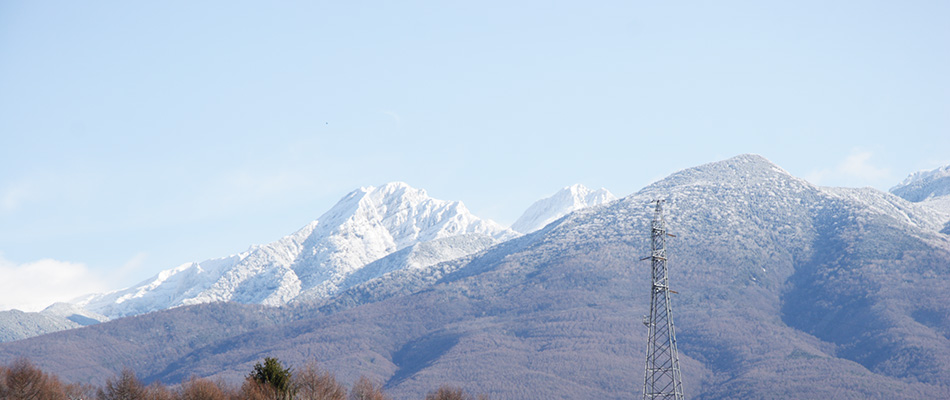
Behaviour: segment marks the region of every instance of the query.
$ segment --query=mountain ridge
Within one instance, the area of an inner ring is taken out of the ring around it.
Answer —
[[[109,320],[104,316],[90,312],[68,303],[55,303],[38,312],[25,312],[16,309],[12,310],[0,311],[0,342],[5,342],[17,340],[52,332],[92,325]]]
[[[605,188],[592,190],[581,184],[576,184],[564,188],[550,196],[539,200],[531,205],[511,227],[515,231],[523,233],[530,233],[541,228],[571,212],[581,209],[606,203],[618,199]]]
[[[912,202],[917,203],[944,214],[944,224],[943,233],[950,234],[950,164],[928,171],[920,171],[910,174],[904,181],[890,189],[891,193]]]
[[[450,202],[430,198],[424,190],[415,189],[402,182],[394,182],[378,187],[363,187],[349,193],[319,218],[295,232],[267,245],[252,246],[249,250],[239,254],[200,262],[187,263],[165,271],[130,288],[99,295],[86,296],[75,301],[77,305],[112,317],[129,316],[176,306],[221,301],[233,301],[249,304],[277,305],[286,304],[301,295],[312,298],[329,296],[344,288],[339,286],[363,266],[414,244],[460,235],[484,248],[487,239],[492,243],[518,235],[491,221],[481,219],[471,214],[460,201]],[[459,253],[446,250],[447,256]],[[389,269],[406,267],[394,266]]]
[[[398,398],[416,398],[444,382],[500,398],[626,398],[639,391],[643,352],[646,333],[640,322],[648,301],[649,277],[641,256],[649,251],[650,200],[666,198],[667,226],[677,237],[669,241],[670,283],[679,292],[673,299],[686,393],[693,399],[837,398],[848,399],[947,398],[950,392],[950,323],[950,237],[937,231],[934,211],[878,190],[821,188],[793,176],[761,157],[741,156],[680,171],[616,202],[574,212],[537,231],[456,259],[421,268],[396,270],[344,290],[332,298],[268,311],[282,321],[231,335],[215,333],[207,341],[164,353],[161,362],[147,363],[149,342],[129,346],[125,359],[135,360],[146,380],[179,381],[193,375],[240,381],[254,361],[267,354],[297,366],[315,360],[349,383],[364,374],[384,384]],[[37,363],[75,379],[89,379],[76,365],[115,365],[115,355],[97,355],[71,361],[68,348],[82,342],[83,331],[115,332],[115,342],[160,323],[157,318],[188,319],[210,306],[192,306],[57,334],[56,338],[39,337],[0,346],[0,361],[25,354],[41,356]]]

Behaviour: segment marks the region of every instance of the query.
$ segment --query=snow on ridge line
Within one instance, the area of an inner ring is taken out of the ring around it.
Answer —
[[[78,298],[73,303],[112,318],[138,314],[185,305],[219,301],[276,305],[284,304],[314,288],[321,287],[321,293],[331,295],[354,284],[348,277],[374,261],[412,245],[437,239],[469,234],[486,237],[495,243],[520,235],[492,221],[479,218],[471,213],[460,201],[446,201],[429,197],[425,190],[413,188],[404,182],[391,182],[378,187],[362,187],[347,194],[324,214],[297,231],[269,244],[251,246],[245,253],[198,262],[185,263],[157,274],[129,288]],[[375,278],[372,274],[364,274],[370,279]],[[444,252],[449,257],[454,252]]]
[[[922,170],[911,173],[903,181],[888,190],[893,193],[896,190],[907,186],[915,182],[947,176],[950,176],[950,164],[929,170]]]
[[[575,184],[564,188],[550,196],[539,200],[530,206],[518,220],[511,226],[512,230],[522,233],[528,233],[533,232],[566,215],[576,210],[609,202],[618,199],[604,187],[598,190],[592,190],[581,184]]]
[[[430,198],[425,190],[413,188],[404,182],[391,182],[378,187],[366,186],[350,192],[328,211],[296,232],[270,244],[251,246],[245,253],[196,263],[187,263],[160,273],[136,286],[71,301],[76,305],[98,304],[87,309],[112,317],[130,315],[178,306],[216,301],[232,301],[256,304],[281,304],[301,296],[319,285],[327,296],[344,289],[358,277],[373,276],[362,268],[401,249],[441,238],[456,237],[469,233],[489,235],[497,242],[521,235],[517,232],[471,214],[461,201],[448,201]],[[676,180],[677,175],[713,182],[712,176],[731,173],[734,179],[763,176],[770,179],[755,181],[756,186],[774,184],[777,176],[788,176],[796,182],[806,183],[760,156],[742,155],[731,159],[688,169],[667,177],[667,181],[682,185],[684,179]],[[617,198],[605,189],[592,190],[576,183],[534,203],[532,207],[547,200],[553,202],[545,207],[539,206],[533,219],[537,230],[577,209],[608,202]],[[462,245],[476,248],[472,242]]]

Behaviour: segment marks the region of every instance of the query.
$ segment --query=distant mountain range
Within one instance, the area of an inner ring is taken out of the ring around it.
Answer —
[[[422,268],[477,252],[521,234],[491,221],[476,217],[460,202],[450,202],[431,198],[424,192],[399,181],[378,187],[364,187],[349,193],[324,215],[294,233],[267,245],[255,246],[243,253],[206,261],[188,263],[162,272],[132,287],[102,294],[92,294],[76,300],[70,306],[75,315],[95,315],[82,324],[50,312],[30,313],[13,310],[0,312],[0,342],[14,340],[117,318],[187,305],[225,301],[248,304],[281,305],[296,301],[310,301],[329,297],[343,290],[396,270]],[[529,232],[574,210],[616,199],[605,188],[594,192],[577,183],[533,204],[516,225]]]
[[[109,320],[105,316],[90,312],[76,305],[67,303],[56,303],[39,312],[25,312],[17,310],[0,311],[0,342],[12,341],[52,332],[96,324]]]
[[[458,236],[443,236],[398,246],[334,283],[333,290],[277,307],[223,302],[173,308],[0,345],[0,363],[24,356],[68,381],[100,382],[127,365],[148,381],[179,382],[193,375],[239,381],[264,356],[275,356],[294,366],[316,360],[348,384],[362,373],[383,383],[396,398],[419,398],[443,382],[501,399],[623,399],[640,396],[647,329],[640,323],[649,301],[649,272],[640,258],[649,252],[650,200],[666,198],[668,229],[678,236],[669,241],[671,285],[677,291],[673,303],[686,395],[698,399],[911,399],[950,398],[950,237],[946,234],[947,213],[879,190],[819,187],[793,176],[760,156],[745,155],[680,171],[620,200],[579,209],[529,234],[506,237],[508,231],[469,232],[489,238],[495,243],[443,262],[438,241],[455,241]],[[346,280],[366,268],[367,279]],[[407,268],[410,259],[425,259]],[[295,270],[274,265],[274,271]]]
[[[445,261],[480,250],[518,235],[496,223],[473,216],[461,202],[450,202],[430,198],[424,190],[415,189],[403,183],[391,183],[378,188],[366,187],[351,192],[325,214],[296,232],[270,244],[254,247],[244,253],[197,263],[189,263],[164,272],[131,288],[82,299],[76,302],[80,306],[113,318],[140,314],[177,306],[224,301],[231,301],[248,304],[282,305],[299,298],[326,298],[354,285],[397,269],[426,266],[411,262],[419,259],[419,254],[408,255],[377,264],[385,267],[365,271],[364,266],[404,249],[411,253],[417,253],[419,243],[430,243],[425,254],[429,258],[422,263]]]

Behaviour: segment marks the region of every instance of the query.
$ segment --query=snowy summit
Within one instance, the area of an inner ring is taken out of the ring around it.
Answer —
[[[602,204],[618,199],[606,189],[592,190],[580,184],[576,184],[564,188],[551,196],[540,200],[531,205],[525,212],[511,227],[515,231],[527,234],[535,231],[574,211],[584,208]]]
[[[282,305],[299,298],[324,298],[393,270],[423,267],[418,263],[436,263],[477,251],[518,234],[494,222],[476,217],[461,202],[433,199],[424,191],[396,181],[379,187],[364,187],[349,193],[325,214],[296,232],[270,244],[253,247],[246,252],[221,258],[186,264],[164,271],[133,287],[109,293],[89,296],[75,301],[77,305],[113,318],[144,313],[184,305],[223,301],[232,301],[249,304]],[[387,267],[361,271],[365,266],[404,249],[431,242],[427,249],[429,257],[403,257],[398,261],[383,263]]]
[[[898,185],[890,189],[891,193],[912,202],[918,203],[922,205],[946,214],[950,218],[950,164],[942,167],[927,171],[922,171],[916,172],[910,175]],[[946,231],[950,233],[950,220],[948,218]]]
[[[950,195],[950,164],[930,171],[919,171],[911,174],[899,184],[889,190],[890,192],[901,197],[913,202],[918,202],[938,197]]]

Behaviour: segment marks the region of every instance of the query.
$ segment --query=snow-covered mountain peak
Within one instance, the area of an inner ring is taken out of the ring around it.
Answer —
[[[944,228],[940,231],[946,234],[950,234],[950,164],[933,170],[919,171],[911,174],[899,184],[890,189],[891,193],[906,200],[943,214]]]
[[[814,188],[815,186],[800,178],[794,176],[764,157],[754,154],[743,154],[726,160],[709,163],[679,171],[646,187],[642,191],[663,191],[675,188],[683,188],[693,186],[715,186],[738,187],[745,186],[778,187],[788,187],[800,190],[806,187]]]
[[[600,204],[611,201],[617,198],[605,188],[601,188],[596,190],[590,189],[581,184],[574,184],[563,189],[552,196],[552,198],[559,198],[573,203],[582,207]]]
[[[716,221],[722,221],[726,227],[734,224],[730,229],[743,229],[740,225],[734,225],[735,218],[721,211],[731,204],[748,204],[753,201],[769,205],[770,213],[760,213],[757,218],[765,220],[794,210],[804,217],[819,210],[832,208],[838,213],[851,213],[855,218],[889,220],[894,225],[911,226],[937,232],[943,229],[945,219],[928,208],[910,204],[892,195],[870,188],[821,187],[793,176],[761,156],[753,155],[742,155],[728,159],[679,171],[641,190],[625,202],[646,203],[650,200],[667,199],[671,218],[686,214],[685,210],[696,208],[708,211]],[[725,198],[724,192],[732,194],[728,199],[728,204],[706,204],[707,199],[716,198],[720,201]],[[806,199],[814,209],[801,208]]]
[[[273,305],[281,305],[302,296],[310,299],[330,296],[361,281],[399,268],[416,267],[422,258],[406,258],[404,263],[389,263],[386,268],[355,274],[369,264],[400,250],[421,243],[453,237],[459,240],[443,242],[456,248],[434,251],[439,256],[424,258],[426,262],[484,248],[496,242],[518,236],[515,232],[489,220],[483,220],[473,215],[461,202],[440,200],[429,197],[425,191],[401,182],[394,182],[377,187],[363,187],[349,193],[323,215],[292,234],[266,245],[253,246],[245,253],[201,262],[187,263],[161,272],[133,287],[104,294],[89,296],[73,301],[78,305],[110,317],[133,315],[177,306],[220,301]]]
[[[950,195],[950,165],[946,165],[932,170],[913,172],[899,184],[890,189],[890,192],[911,202],[919,202],[927,200]]]
[[[905,178],[901,183],[891,188],[891,191],[907,186],[915,182],[936,179],[943,177],[950,176],[950,164],[930,170],[923,170],[912,173]]]
[[[403,182],[393,182],[377,187],[363,187],[352,192],[342,199],[328,212],[320,218],[320,234],[344,234],[371,231],[376,231],[384,237],[382,240],[395,246],[394,251],[418,242],[468,233],[480,234],[503,240],[518,235],[491,220],[484,220],[475,216],[459,201],[445,201],[429,197],[425,190],[414,188]]]
[[[531,205],[525,212],[512,226],[513,230],[524,233],[530,233],[541,228],[571,212],[584,208],[598,205],[616,200],[615,196],[606,189],[592,190],[581,184],[575,184],[562,189],[551,196],[540,200]]]

